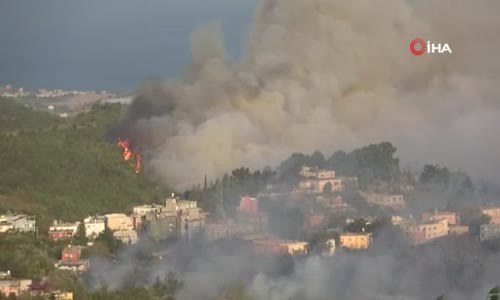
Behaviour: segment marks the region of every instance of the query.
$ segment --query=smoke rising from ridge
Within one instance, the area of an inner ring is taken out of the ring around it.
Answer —
[[[348,149],[388,139],[396,145],[403,160],[421,160],[436,162],[469,171],[473,175],[490,178],[500,182],[500,161],[496,150],[500,145],[496,131],[500,127],[499,96],[500,62],[494,54],[500,43],[496,30],[500,27],[500,21],[494,14],[500,10],[500,2],[484,0],[472,3],[466,0],[424,1],[414,5],[402,0],[361,1],[303,0],[262,0],[247,38],[245,52],[239,61],[231,62],[226,58],[220,29],[215,25],[200,29],[192,35],[192,63],[184,79],[176,82],[148,83],[142,88],[120,127],[148,157],[150,170],[174,187],[184,188],[202,180],[204,175],[214,178],[226,171],[244,165],[255,169],[278,162],[294,151],[309,152],[318,150],[329,153],[339,149]],[[413,56],[409,50],[409,42],[417,37],[435,42],[448,43],[453,50],[453,54]]]

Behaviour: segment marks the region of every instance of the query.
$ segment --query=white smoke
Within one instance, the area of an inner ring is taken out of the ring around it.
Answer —
[[[427,0],[414,5],[404,0],[352,1],[330,0],[262,0],[248,37],[245,52],[240,61],[231,62],[226,59],[220,31],[215,25],[193,33],[192,65],[182,81],[144,87],[136,101],[137,107],[143,101],[170,107],[165,113],[128,120],[132,127],[153,139],[145,148],[151,158],[149,165],[154,172],[175,187],[184,188],[201,181],[205,175],[214,178],[231,169],[241,166],[257,168],[278,162],[294,151],[310,152],[318,150],[328,153],[341,149],[346,150],[387,139],[397,146],[402,159],[436,162],[469,171],[473,174],[500,181],[497,130],[500,126],[499,109],[500,62],[494,53],[500,44],[500,37],[497,33],[500,21],[495,15],[500,9],[500,1],[481,0],[473,2],[466,0]],[[409,42],[416,38],[450,44],[453,54],[413,56],[409,50]]]

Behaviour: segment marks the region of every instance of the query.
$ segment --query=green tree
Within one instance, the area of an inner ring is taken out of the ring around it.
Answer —
[[[97,236],[96,241],[101,243],[104,244],[111,253],[116,253],[122,246],[123,245],[121,241],[117,240],[114,236],[112,231],[108,228],[106,228],[102,233]]]
[[[450,178],[450,172],[447,168],[443,168],[438,165],[425,165],[423,171],[419,177],[419,181],[424,184],[429,185],[436,186],[442,188],[447,188]]]
[[[86,246],[88,242],[88,239],[86,235],[86,230],[84,222],[80,222],[79,227],[78,225],[77,231],[74,236],[73,240],[75,244],[83,246]]]

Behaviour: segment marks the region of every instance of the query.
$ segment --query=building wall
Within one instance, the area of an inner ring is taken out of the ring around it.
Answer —
[[[484,208],[482,209],[482,213],[491,217],[490,225],[491,224],[500,224],[500,207],[493,207],[491,208]]]
[[[140,216],[145,216],[149,214],[159,213],[166,207],[159,205],[145,205],[141,206],[137,206],[133,208],[133,213]]]
[[[28,291],[29,287],[30,284],[31,286],[32,281],[28,279],[15,279],[11,278],[13,279],[0,279],[0,293],[4,294],[6,296],[13,294],[17,296],[22,293]]]
[[[125,244],[133,244],[137,242],[138,240],[138,236],[136,231],[132,229],[128,230],[118,230],[113,233],[113,236],[120,241]]]
[[[340,240],[341,246],[352,249],[367,249],[370,245],[371,244],[373,239],[371,234],[364,234],[360,233],[362,234],[344,234],[340,235]]]
[[[480,226],[480,241],[484,241],[492,239],[500,238],[500,224],[485,224]]]
[[[54,231],[49,231],[49,236],[53,241],[62,240],[70,240],[73,235],[73,231],[71,230],[56,230]]]
[[[132,218],[127,216],[123,214],[109,214],[111,215],[106,215],[106,225],[109,229],[113,231],[120,230],[132,230],[134,227]]]
[[[259,212],[258,205],[258,201],[256,198],[246,197],[242,197],[240,200],[240,204],[239,209],[242,213],[243,212],[251,214],[256,214]]]
[[[422,224],[418,226],[419,231],[422,231],[426,233],[426,239],[428,240],[445,236],[449,234],[449,230],[448,223],[446,219],[442,220],[435,223],[427,224]]]
[[[14,227],[11,223],[7,222],[4,222],[0,223],[0,232],[3,233],[14,229]]]
[[[287,247],[287,252],[291,255],[296,255],[307,254],[307,245],[309,245],[305,242],[288,242],[285,244]]]
[[[413,245],[419,245],[425,243],[427,239],[426,240],[426,236],[425,232],[414,231],[412,232],[406,232],[406,237],[408,238],[408,242]]]
[[[362,195],[366,200],[369,203],[381,206],[391,207],[395,209],[400,209],[405,207],[406,205],[406,201],[404,200],[404,196],[399,194],[392,195],[376,194],[371,194],[363,193]]]
[[[29,217],[25,215],[19,215],[14,217],[9,221],[11,222],[15,230],[23,232],[34,232],[36,229],[36,222],[34,218],[35,217]]]
[[[454,212],[436,212],[432,213],[425,213],[422,215],[422,219],[430,221],[438,221],[443,219],[447,220],[449,225],[456,225],[460,224],[460,218],[458,213]]]
[[[454,234],[459,235],[465,234],[469,232],[469,228],[468,226],[452,225],[453,226],[449,226],[450,234]]]
[[[305,179],[299,182],[299,189],[302,191],[307,192],[311,192],[320,193],[324,192],[325,186],[329,183],[330,183],[332,187],[332,191],[342,191],[343,189],[342,179]]]
[[[336,176],[336,172],[332,170],[318,170],[307,167],[304,166],[299,173],[300,176],[308,178],[315,178],[320,179],[331,178],[335,178]]]
[[[49,231],[72,231],[73,236],[77,232],[80,222],[70,223],[62,223],[55,221],[52,226],[49,227]]]
[[[86,231],[86,236],[90,238],[94,238],[98,236],[100,233],[104,232],[106,224],[105,219],[104,217],[98,218],[89,217],[84,220],[84,223]]]
[[[62,250],[61,256],[61,260],[64,261],[76,261],[80,260],[81,256],[82,248],[77,246],[68,246]]]

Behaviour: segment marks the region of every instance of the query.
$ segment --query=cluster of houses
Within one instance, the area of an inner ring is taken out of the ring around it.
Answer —
[[[4,215],[0,215],[0,233],[11,232],[36,232],[36,222],[35,217],[22,214],[15,214],[9,213]]]
[[[134,207],[131,214],[113,213],[100,216],[89,216],[81,222],[68,223],[56,221],[49,227],[48,236],[55,241],[65,240],[70,241],[84,225],[86,238],[91,241],[109,228],[115,238],[127,244],[134,244],[144,235],[153,240],[167,240],[171,238],[183,238],[189,241],[195,235],[201,236],[209,242],[229,238],[245,243],[257,255],[273,255],[288,254],[294,256],[307,254],[309,250],[308,242],[301,240],[287,240],[268,234],[269,215],[259,207],[259,200],[264,197],[305,203],[304,199],[311,199],[321,209],[306,211],[303,227],[304,232],[319,232],[328,227],[325,212],[356,212],[343,197],[341,192],[353,190],[365,199],[366,203],[393,212],[391,223],[398,226],[412,245],[420,245],[453,234],[466,234],[470,228],[462,224],[459,213],[450,211],[436,211],[425,213],[416,218],[410,215],[406,217],[402,214],[407,206],[404,195],[400,193],[384,193],[369,191],[359,192],[357,178],[347,177],[337,177],[335,171],[313,169],[304,166],[299,173],[301,179],[296,190],[283,193],[273,193],[263,194],[256,197],[242,196],[236,214],[231,220],[224,216],[213,220],[199,207],[197,202],[180,199],[173,194],[161,204],[148,204]],[[373,235],[363,229],[359,232],[344,232],[337,227],[338,239],[327,239],[323,252],[324,256],[334,256],[337,246],[353,250],[361,250],[370,248],[374,241]],[[62,250],[61,258],[56,264],[57,268],[79,272],[86,272],[90,267],[89,260],[82,258],[85,247],[69,245]],[[36,218],[25,215],[0,215],[0,232],[36,232]],[[35,292],[36,288],[30,280],[12,278],[9,273],[0,273],[0,292],[4,294],[17,294],[28,291]],[[482,208],[482,214],[489,216],[492,221],[480,227],[480,241],[500,238],[500,207]],[[58,299],[72,299],[68,293],[56,292]],[[408,191],[412,187],[404,187],[399,190]],[[347,223],[354,221],[348,218]]]
[[[28,294],[43,299],[68,300],[73,300],[73,293],[59,290],[51,288],[46,281],[35,281],[30,279],[26,279],[18,278],[13,277],[10,271],[6,271],[4,272],[0,272],[0,295],[4,295],[8,297],[17,297],[23,294]]]

